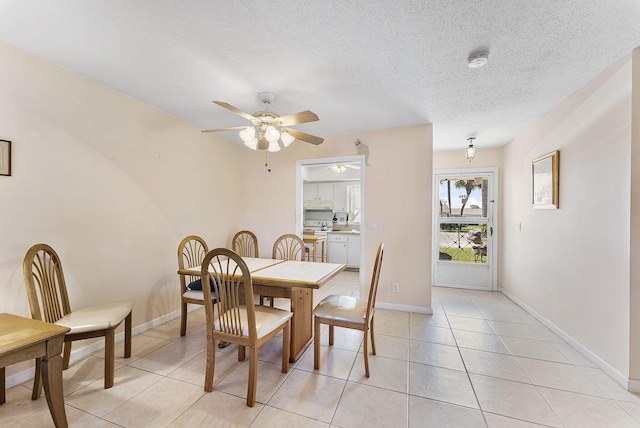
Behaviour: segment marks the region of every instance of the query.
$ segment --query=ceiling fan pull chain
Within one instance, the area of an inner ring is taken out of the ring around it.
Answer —
[[[270,173],[271,172],[270,163],[270,152],[268,151],[266,151],[266,158],[265,167],[266,167],[268,172]]]

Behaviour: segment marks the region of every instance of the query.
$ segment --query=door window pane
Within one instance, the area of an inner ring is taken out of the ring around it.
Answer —
[[[475,223],[440,223],[439,238],[439,260],[446,261],[468,263],[487,263],[487,225]]]
[[[450,178],[441,179],[439,185],[439,216],[444,217],[487,218],[487,213],[488,177],[464,177]]]

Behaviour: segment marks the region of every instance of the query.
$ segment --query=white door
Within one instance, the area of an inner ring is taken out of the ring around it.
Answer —
[[[497,169],[467,169],[451,171],[435,171],[434,176],[434,237],[433,284],[439,286],[491,290],[497,290],[496,276],[497,208]]]

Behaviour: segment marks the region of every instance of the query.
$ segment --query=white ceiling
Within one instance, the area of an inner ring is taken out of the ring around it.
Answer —
[[[212,100],[224,101],[250,113],[262,109],[256,95],[263,90],[277,94],[271,109],[281,115],[309,109],[316,113],[321,121],[295,126],[301,131],[321,136],[434,123],[434,150],[463,149],[469,136],[476,136],[476,147],[501,147],[640,43],[640,0],[277,0],[263,1],[195,0],[0,0],[0,39],[109,86],[205,129],[244,125],[247,121],[213,104]],[[469,53],[482,47],[490,50],[489,65],[471,70],[466,64]],[[221,135],[236,140],[236,133],[228,132]]]

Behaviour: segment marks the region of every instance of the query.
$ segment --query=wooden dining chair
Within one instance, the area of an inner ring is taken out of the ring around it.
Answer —
[[[242,257],[253,257],[258,258],[258,243],[256,235],[250,231],[242,230],[235,234],[232,240],[232,250],[239,254]],[[259,298],[260,305],[264,305],[265,298],[270,298],[267,296],[260,295]],[[273,298],[271,298],[271,307],[273,307]]]
[[[253,257],[258,258],[258,241],[256,235],[250,231],[246,230],[242,230],[235,234],[232,240],[232,250],[239,254],[242,257]]]
[[[215,312],[210,287],[203,287],[207,329],[207,352],[204,388],[206,392],[212,392],[215,366],[215,340],[238,344],[238,361],[245,361],[247,346],[249,350],[249,368],[247,397],[246,404],[251,407],[255,405],[258,368],[258,352],[260,347],[282,330],[282,372],[287,374],[289,367],[290,332],[290,320],[293,314],[286,310],[254,305],[254,299],[243,296],[253,296],[253,286],[250,272],[243,259],[234,251],[223,248],[217,248],[206,254],[201,267],[201,276],[204,283],[212,281],[214,291],[218,299]]]
[[[304,261],[305,255],[305,245],[302,239],[298,236],[294,234],[285,234],[276,239],[273,246],[272,257],[273,259],[284,260],[299,260]]]
[[[133,304],[129,301],[85,307],[71,311],[71,309],[61,263],[58,254],[47,244],[36,244],[29,249],[23,261],[23,273],[31,314],[33,319],[65,326],[71,329],[65,336],[63,354],[63,369],[67,369],[69,365],[72,341],[100,337],[105,337],[105,350],[104,389],[112,387],[114,382],[115,331],[121,323],[125,321],[124,358],[130,358],[131,352],[132,311]],[[42,389],[42,368],[41,359],[36,359],[36,364],[32,400],[40,396]]]
[[[180,336],[185,336],[187,325],[188,304],[194,304],[203,305],[204,301],[201,278],[197,276],[193,276],[180,273],[180,270],[192,267],[200,267],[208,250],[207,244],[202,237],[191,235],[184,238],[180,243],[177,250],[180,284],[181,306],[181,317]],[[211,297],[215,300],[215,294]]]
[[[277,238],[273,245],[272,256],[273,259],[284,260],[298,260],[305,261],[306,247],[303,240],[298,236],[294,234],[286,234]],[[274,298],[270,296],[270,306],[274,308]],[[260,296],[260,304],[264,305],[264,296]]]
[[[364,354],[365,376],[369,378],[368,349],[368,337],[370,332],[372,352],[375,356],[374,322],[375,302],[384,249],[384,244],[380,242],[374,264],[368,300],[361,300],[351,296],[339,295],[330,295],[323,299],[315,308],[313,312],[314,316],[314,369],[319,369],[320,357],[320,330],[321,324],[327,324],[329,328],[329,346],[333,346],[334,332],[335,326],[360,330],[364,332]]]

